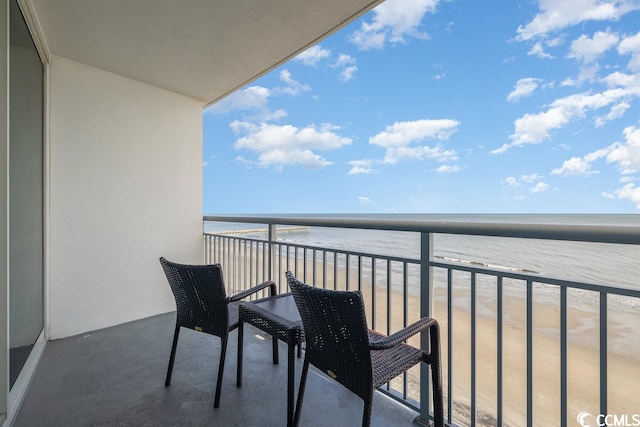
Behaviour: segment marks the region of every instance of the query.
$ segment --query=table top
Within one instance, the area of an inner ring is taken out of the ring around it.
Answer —
[[[285,324],[298,323],[301,328],[301,319],[292,294],[290,293],[286,293],[250,302],[244,302],[240,304],[241,315],[242,317],[242,311],[249,311],[258,314],[266,315],[267,317],[272,318],[275,316],[283,319]]]

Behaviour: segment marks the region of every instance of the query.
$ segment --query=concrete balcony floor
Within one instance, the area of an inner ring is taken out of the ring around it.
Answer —
[[[250,326],[245,327],[245,353],[242,388],[237,388],[235,382],[236,371],[237,333],[232,331],[225,365],[220,408],[214,410],[213,402],[220,349],[220,338],[182,328],[171,386],[165,387],[164,382],[175,321],[175,313],[168,313],[48,343],[25,399],[13,426],[286,426],[286,345],[280,342],[280,365],[272,365],[270,337]],[[301,426],[360,426],[363,407],[361,400],[338,384],[310,369],[301,419]],[[380,393],[375,393],[372,417],[372,426],[411,426],[416,413]],[[296,361],[296,391],[302,365],[302,358]]]

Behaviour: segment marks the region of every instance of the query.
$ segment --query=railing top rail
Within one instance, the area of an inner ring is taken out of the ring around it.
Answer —
[[[305,216],[297,216],[217,215],[208,215],[203,217],[203,221],[211,221],[291,225],[301,225],[323,227],[350,228],[380,230],[401,231],[505,237],[557,240],[640,245],[640,227],[635,226],[547,224],[452,221],[392,219],[379,219],[346,217],[334,217],[330,218]]]

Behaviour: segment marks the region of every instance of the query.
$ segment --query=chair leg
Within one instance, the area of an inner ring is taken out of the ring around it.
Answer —
[[[277,339],[275,335],[271,337],[272,341],[272,350],[273,360],[273,364],[279,364],[279,360],[278,341],[278,337]]]
[[[179,334],[180,330],[180,325],[176,324],[173,341],[169,362],[165,383],[165,386],[169,386],[171,382],[172,373],[175,357]]]
[[[373,389],[372,392],[368,399],[364,399],[364,409],[363,414],[362,427],[369,427],[371,422],[372,403],[373,399]]]
[[[242,387],[242,380],[243,358],[243,338],[244,322],[240,320],[238,327],[238,333],[237,331],[238,336],[237,357],[237,377],[236,379],[237,387]]]
[[[294,417],[293,426],[298,427],[299,423],[301,412],[302,405],[306,383],[309,366],[309,361],[307,356],[305,356],[300,382]]]
[[[223,375],[225,358],[228,338],[228,334],[222,338],[222,342],[220,359],[216,389],[214,403],[214,408],[219,408],[221,390]]]

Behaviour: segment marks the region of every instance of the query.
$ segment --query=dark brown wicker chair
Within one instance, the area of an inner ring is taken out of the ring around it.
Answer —
[[[439,333],[439,327],[436,320],[429,318],[423,318],[415,323],[387,337],[367,328],[364,302],[360,291],[335,291],[316,288],[302,283],[287,271],[286,276],[302,320],[305,334],[306,349],[294,419],[294,426],[299,423],[308,370],[310,363],[364,400],[363,426],[370,426],[373,391],[422,361],[430,364],[432,372],[434,415],[435,426],[444,426]],[[425,329],[429,331],[431,352],[426,352],[402,343],[408,338]]]
[[[239,320],[238,311],[238,301],[269,286],[271,296],[277,293],[276,283],[268,281],[233,296],[227,297],[220,264],[208,265],[188,265],[173,263],[161,257],[160,262],[165,273],[175,298],[177,311],[175,330],[166,379],[165,386],[170,386],[173,367],[180,329],[184,327],[217,336],[221,338],[221,351],[214,403],[215,408],[219,407],[222,378],[229,332],[238,327]]]

